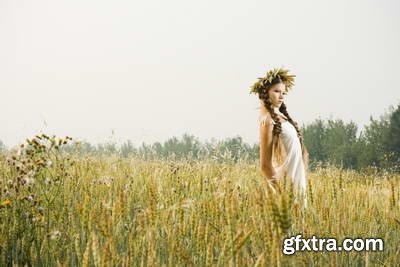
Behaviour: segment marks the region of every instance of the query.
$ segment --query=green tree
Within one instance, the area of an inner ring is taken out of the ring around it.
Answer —
[[[336,165],[340,165],[346,168],[357,168],[357,155],[355,149],[357,142],[357,125],[353,122],[345,123],[340,119],[334,120],[328,119],[325,137],[323,144],[323,148],[327,156],[329,162]]]
[[[377,119],[374,119],[371,115],[369,124],[365,126],[360,138],[363,143],[363,151],[359,156],[360,166],[363,168],[368,166],[372,166],[383,167],[383,163],[385,155],[387,152],[387,143],[390,124],[390,112],[386,112]]]
[[[120,152],[119,150],[121,156],[126,158],[130,156],[135,155],[136,150],[133,145],[131,141],[129,140],[127,141],[121,145],[120,150]]]
[[[199,141],[194,137],[196,136],[190,135],[185,133],[182,138],[182,151],[184,156],[187,157],[193,157],[194,159],[198,158],[198,154],[200,150],[201,145]]]
[[[394,152],[398,155],[400,155],[400,103],[395,110],[391,113],[389,121],[389,126],[387,132],[387,139],[385,142],[386,146],[389,150]]]
[[[324,142],[326,138],[326,125],[322,119],[319,118],[310,124],[302,127],[303,137],[304,135],[304,143],[309,153],[310,165],[311,168],[318,162],[327,162],[327,152],[324,148]]]
[[[238,136],[231,138],[227,138],[227,139],[223,141],[219,147],[220,148],[220,152],[223,154],[227,153],[230,154],[232,160],[236,163],[241,157],[242,156],[246,154],[246,152],[250,150],[250,146],[244,143],[242,137]]]

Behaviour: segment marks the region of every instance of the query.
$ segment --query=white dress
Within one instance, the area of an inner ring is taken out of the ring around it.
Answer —
[[[304,194],[304,199],[306,202],[306,185],[305,168],[303,163],[302,156],[301,144],[296,131],[295,127],[289,122],[288,123],[286,116],[279,111],[278,108],[274,108],[275,113],[281,115],[287,121],[281,122],[282,131],[280,135],[281,140],[286,152],[286,157],[283,163],[279,166],[275,166],[276,170],[279,175],[285,175],[280,177],[287,180],[287,182],[291,181],[296,192]],[[273,121],[272,119],[272,124],[277,124]]]

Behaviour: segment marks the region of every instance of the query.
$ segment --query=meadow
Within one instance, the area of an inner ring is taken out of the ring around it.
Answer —
[[[61,152],[62,145],[69,142],[70,138],[60,139],[41,135],[30,140],[16,152],[9,152],[0,156],[0,266],[398,266],[400,259],[400,221],[399,198],[400,175],[374,170],[357,172],[334,167],[320,168],[308,173],[308,206],[304,209],[294,203],[295,196],[290,185],[281,184],[281,192],[266,194],[261,181],[261,174],[257,165],[239,162],[235,164],[219,163],[212,160],[194,161],[145,160],[134,158],[80,156]],[[298,252],[286,256],[282,252],[284,238],[299,233],[306,237],[335,237],[339,243],[345,238],[370,237],[384,239],[384,251]]]

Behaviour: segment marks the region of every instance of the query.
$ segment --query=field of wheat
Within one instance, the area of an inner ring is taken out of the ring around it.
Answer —
[[[62,154],[59,148],[69,140],[38,136],[17,152],[5,154],[0,157],[0,266],[277,266],[397,266],[400,261],[400,213],[399,208],[400,188],[400,176],[387,173],[358,173],[333,167],[317,169],[308,173],[308,207],[304,208],[294,204],[294,194],[290,186],[283,184],[280,192],[266,195],[261,182],[261,175],[258,166],[242,163],[228,164],[211,161],[153,161],[112,157],[87,157]],[[306,237],[315,236],[336,238],[339,242],[345,238],[369,237],[382,238],[384,242],[384,251],[298,252],[292,255],[283,255],[283,238],[299,233]]]

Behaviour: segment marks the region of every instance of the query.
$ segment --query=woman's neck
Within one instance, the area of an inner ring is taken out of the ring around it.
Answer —
[[[281,116],[287,120],[287,118],[279,109],[279,107],[273,107],[275,113]]]
[[[273,106],[274,111],[279,111],[279,108],[281,107]]]

